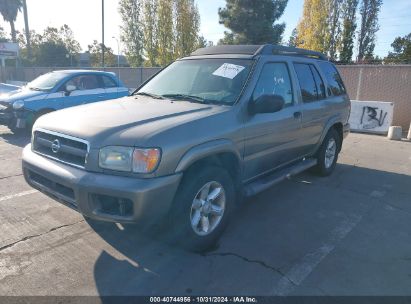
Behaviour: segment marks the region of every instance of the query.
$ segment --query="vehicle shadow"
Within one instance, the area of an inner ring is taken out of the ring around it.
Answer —
[[[28,144],[29,144],[31,139],[31,135],[29,133],[15,134],[10,131],[6,128],[2,128],[0,134],[0,140],[4,140],[3,141],[12,145],[20,147],[24,147]]]
[[[113,248],[113,252],[103,251],[94,263],[94,280],[99,294],[105,303],[104,296],[123,295],[180,295],[269,295],[276,282],[280,280],[281,276],[313,248],[321,247],[331,231],[340,223],[353,215],[361,217],[379,206],[384,211],[386,205],[397,210],[406,210],[409,214],[411,210],[409,203],[411,175],[388,172],[342,164],[338,164],[335,173],[327,178],[316,177],[309,173],[303,173],[247,200],[237,211],[215,251],[200,254],[191,253],[167,244],[157,230],[144,230],[139,226],[89,222],[92,229]],[[378,251],[378,246],[391,246],[389,231],[385,231],[387,238],[373,244],[377,248],[365,249]],[[391,220],[383,217],[384,221],[375,223],[380,227],[392,225]],[[383,295],[391,286],[377,286]],[[375,275],[376,269],[369,269],[370,275]],[[397,246],[397,253],[407,246]],[[347,290],[347,294],[355,294],[355,290]],[[350,280],[356,280],[356,275],[350,275]],[[407,234],[408,243],[411,243],[411,235]],[[362,288],[359,281],[354,288]],[[411,284],[410,276],[407,283]],[[356,258],[352,256],[353,264]]]

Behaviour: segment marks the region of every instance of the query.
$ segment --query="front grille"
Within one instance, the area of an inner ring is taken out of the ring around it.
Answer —
[[[88,143],[84,140],[58,133],[40,130],[36,130],[34,133],[33,142],[33,151],[37,153],[61,162],[77,167],[84,168],[88,152]]]

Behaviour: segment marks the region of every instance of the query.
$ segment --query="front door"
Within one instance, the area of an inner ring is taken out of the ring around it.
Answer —
[[[262,113],[249,116],[245,124],[244,171],[244,180],[247,181],[262,174],[266,173],[278,167],[299,157],[301,152],[299,134],[301,127],[301,112],[293,92],[293,88],[290,76],[288,64],[284,62],[268,62],[263,67],[253,94],[252,100],[256,100],[259,96],[269,94],[278,95],[284,98],[285,104],[283,109],[274,113]]]
[[[64,108],[85,104],[100,101],[107,99],[105,90],[104,86],[97,75],[93,74],[85,74],[74,77],[67,82],[64,86],[73,86],[77,88],[64,98]]]

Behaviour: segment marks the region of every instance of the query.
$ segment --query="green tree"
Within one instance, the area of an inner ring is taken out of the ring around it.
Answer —
[[[125,53],[130,64],[130,65],[134,67],[141,66],[143,62],[143,42],[142,9],[142,1],[138,0],[120,0],[119,5],[119,12],[121,16],[123,23],[121,27],[121,40],[123,41],[125,48]]]
[[[144,45],[144,54],[147,59],[146,65],[150,66],[154,66],[158,65],[157,60],[158,62],[158,48],[157,29],[158,31],[157,22],[157,0],[145,0],[143,6],[143,23]]]
[[[98,42],[97,40],[94,40],[92,44],[88,46],[88,51],[87,51],[90,55],[90,60],[91,66],[95,67],[99,67],[101,66],[102,58],[102,48],[104,47],[105,57],[105,65],[108,67],[112,67],[117,66],[116,56],[114,55],[113,51],[110,47],[103,46],[103,44]]]
[[[79,42],[75,40],[74,35],[69,26],[65,24],[59,28],[51,27],[47,27],[41,35],[32,30],[30,31],[29,38],[32,51],[32,55],[29,55],[27,35],[23,34],[25,31],[17,32],[17,41],[20,47],[20,57],[23,65],[30,66],[60,66],[62,67],[76,64],[75,54],[79,53],[81,49]],[[50,61],[46,61],[48,57]]]
[[[43,67],[65,67],[70,66],[70,57],[67,57],[68,51],[64,44],[58,44],[54,42],[50,41],[45,41],[32,50],[33,57],[35,58],[35,65]]]
[[[290,47],[295,47],[297,46],[298,32],[296,28],[294,28],[289,38],[288,45]]]
[[[345,63],[349,63],[352,61],[354,44],[355,35],[356,27],[357,27],[356,20],[356,14],[359,0],[344,0],[342,6],[342,30],[340,43],[339,45],[340,61]]]
[[[211,41],[207,41],[207,39],[203,36],[199,36],[198,39],[196,48],[203,48],[213,46],[213,42]]]
[[[0,42],[7,42],[6,34],[5,33],[3,27],[0,26]]]
[[[277,44],[281,42],[283,33],[285,28],[285,23],[277,24],[276,22],[282,15],[289,0],[260,0],[256,1],[242,0],[226,0],[226,8],[219,8],[219,22],[231,31],[225,33],[225,37],[219,42],[225,44],[259,44],[270,43]]]
[[[174,56],[175,58],[188,56],[190,54],[197,48],[199,35],[200,19],[198,9],[193,0],[175,0],[175,29]]]
[[[379,29],[378,17],[382,4],[382,0],[361,0],[360,9],[360,28],[358,34],[358,52],[357,61],[360,62],[373,58],[373,55],[375,47],[376,34]]]
[[[397,37],[391,45],[393,49],[393,52],[389,52],[388,56],[384,59],[384,62],[389,63],[398,63],[411,64],[411,33],[403,37]]]
[[[341,34],[341,29],[340,16],[341,18],[343,0],[325,0],[325,7],[327,16],[326,23],[326,29],[327,27],[326,33],[325,50],[331,60],[336,60],[337,53],[337,49],[339,42]]]
[[[20,0],[0,0],[0,13],[3,17],[3,18],[6,22],[10,23],[11,32],[12,40],[13,42],[17,42],[17,35],[15,27],[15,22],[18,14],[21,10],[22,6],[22,1]]]
[[[80,53],[82,49],[81,48],[80,43],[74,38],[74,34],[71,28],[66,24],[65,24],[59,28],[59,34],[63,43],[69,52],[71,54],[75,54]]]
[[[173,61],[174,57],[174,43],[175,39],[173,29],[173,2],[169,0],[158,0],[157,6],[158,10],[157,27],[158,51],[158,65],[164,66],[168,64]]]

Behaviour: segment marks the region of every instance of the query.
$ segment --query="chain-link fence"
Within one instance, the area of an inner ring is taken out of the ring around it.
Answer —
[[[368,101],[385,101],[394,103],[394,110],[393,125],[401,125],[404,131],[408,130],[411,120],[411,65],[352,65],[350,66],[338,66],[350,96],[351,100]]]

